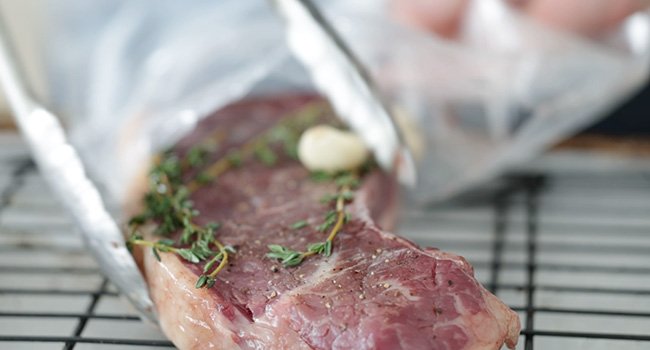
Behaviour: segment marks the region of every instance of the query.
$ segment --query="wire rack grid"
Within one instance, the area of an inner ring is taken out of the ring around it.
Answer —
[[[575,173],[542,173],[511,176],[495,183],[479,196],[427,208],[403,210],[399,232],[423,245],[433,246],[465,256],[474,266],[479,280],[519,313],[523,327],[517,349],[650,349],[650,172],[634,168],[634,171]],[[23,143],[15,134],[0,134],[0,349],[156,349],[173,347],[160,331],[139,321],[134,311],[101,274],[97,266],[85,250],[69,219],[52,197],[30,161]]]

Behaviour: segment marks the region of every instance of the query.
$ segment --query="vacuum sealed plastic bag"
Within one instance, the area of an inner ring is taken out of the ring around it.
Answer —
[[[498,0],[476,0],[471,3],[457,39],[449,40],[406,27],[394,21],[385,4],[375,1],[323,1],[318,3],[370,70],[386,96],[406,122],[406,132],[418,157],[419,180],[414,196],[421,200],[437,200],[455,193],[541,151],[546,146],[602,116],[646,80],[649,65],[650,25],[648,13],[637,13],[600,41],[551,30],[524,18]],[[206,0],[188,2],[170,1],[105,1],[59,0],[47,4],[48,79],[51,105],[67,118],[73,140],[80,149],[93,176],[105,187],[112,200],[123,201],[129,184],[152,153],[170,145],[191,129],[200,118],[228,103],[252,95],[268,95],[313,89],[306,73],[290,55],[285,43],[282,24],[266,1]]]

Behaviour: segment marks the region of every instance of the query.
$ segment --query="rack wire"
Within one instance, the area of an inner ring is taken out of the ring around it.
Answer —
[[[424,208],[404,210],[399,232],[423,245],[433,246],[465,256],[474,266],[479,280],[519,313],[523,327],[517,349],[650,349],[650,179],[648,171],[635,169],[629,171],[577,173],[525,173],[506,177],[491,185],[489,190],[450,203]],[[100,273],[98,267],[85,251],[69,219],[53,199],[28,157],[25,147],[15,134],[0,134],[0,349],[157,349],[174,347],[160,331],[139,321],[135,312]]]

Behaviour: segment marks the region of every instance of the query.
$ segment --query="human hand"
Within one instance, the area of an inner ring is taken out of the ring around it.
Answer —
[[[650,7],[650,0],[508,0],[508,2],[525,14],[541,22],[559,29],[571,31],[588,36],[594,36],[615,26],[632,13]],[[468,4],[470,0],[391,0],[391,7],[396,17],[404,22],[439,34],[448,37],[453,37],[457,30]]]

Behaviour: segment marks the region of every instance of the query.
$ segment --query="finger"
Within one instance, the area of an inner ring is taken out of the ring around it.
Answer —
[[[449,37],[454,36],[458,29],[463,14],[467,6],[468,0],[391,0],[390,5],[395,17],[407,24],[423,29],[434,32],[442,36]]]
[[[539,0],[532,0],[521,3],[520,6],[524,12],[542,22],[557,28],[571,31],[590,36],[596,35],[614,27],[620,23],[631,14],[642,9],[647,8],[650,4],[649,0]]]

